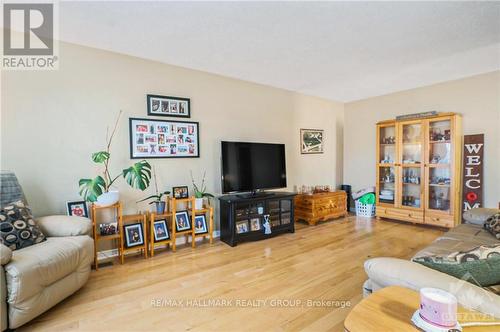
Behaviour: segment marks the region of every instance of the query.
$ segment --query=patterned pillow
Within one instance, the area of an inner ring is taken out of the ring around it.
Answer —
[[[490,232],[494,236],[498,239],[500,239],[500,213],[497,213],[492,216],[488,218],[484,224],[484,228]]]
[[[413,261],[428,267],[455,277],[472,283],[482,287],[500,284],[500,244],[496,245],[485,245],[477,247],[467,251],[455,252],[447,256],[431,256],[414,258]]]
[[[13,250],[24,248],[40,242],[45,241],[45,236],[35,223],[30,210],[22,201],[17,201],[15,202],[3,207],[0,211],[0,242]]]

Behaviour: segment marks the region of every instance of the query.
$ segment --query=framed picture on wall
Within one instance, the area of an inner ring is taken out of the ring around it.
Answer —
[[[138,118],[129,118],[130,147],[130,157],[133,159],[156,158],[196,158],[200,156],[199,147],[199,123],[195,122],[164,120],[154,120]]]
[[[323,147],[324,139],[324,131],[317,129],[300,129],[301,154],[322,154],[324,151],[324,145]]]
[[[166,96],[155,95],[147,94],[147,114],[155,116],[182,117],[190,118],[190,98],[185,98]]]

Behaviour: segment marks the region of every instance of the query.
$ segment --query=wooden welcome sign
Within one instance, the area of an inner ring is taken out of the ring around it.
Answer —
[[[464,167],[463,178],[463,212],[474,208],[483,207],[482,203],[483,171],[484,145],[484,134],[479,134],[475,135],[464,135],[464,156],[463,163]]]

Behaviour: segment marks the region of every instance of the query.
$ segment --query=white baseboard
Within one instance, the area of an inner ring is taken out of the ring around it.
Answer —
[[[118,256],[118,250],[119,249],[115,248],[114,249],[99,251],[98,254],[98,261],[104,260],[116,257]],[[184,244],[185,240],[183,236],[182,238],[177,238],[176,241],[176,245]],[[215,238],[219,238],[220,236],[220,231],[214,231],[213,233],[213,237]],[[125,255],[132,254],[136,254],[136,252],[132,251],[130,251],[125,253]],[[202,238],[201,237],[196,239],[196,241],[200,241],[204,238]],[[139,248],[138,251],[140,250]]]

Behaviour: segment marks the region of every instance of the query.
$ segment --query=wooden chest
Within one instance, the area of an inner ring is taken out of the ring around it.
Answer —
[[[295,197],[295,221],[299,220],[303,220],[309,223],[309,225],[315,225],[317,222],[339,217],[343,216],[347,216],[347,196],[345,191],[337,191],[335,192],[313,194],[300,194]]]

